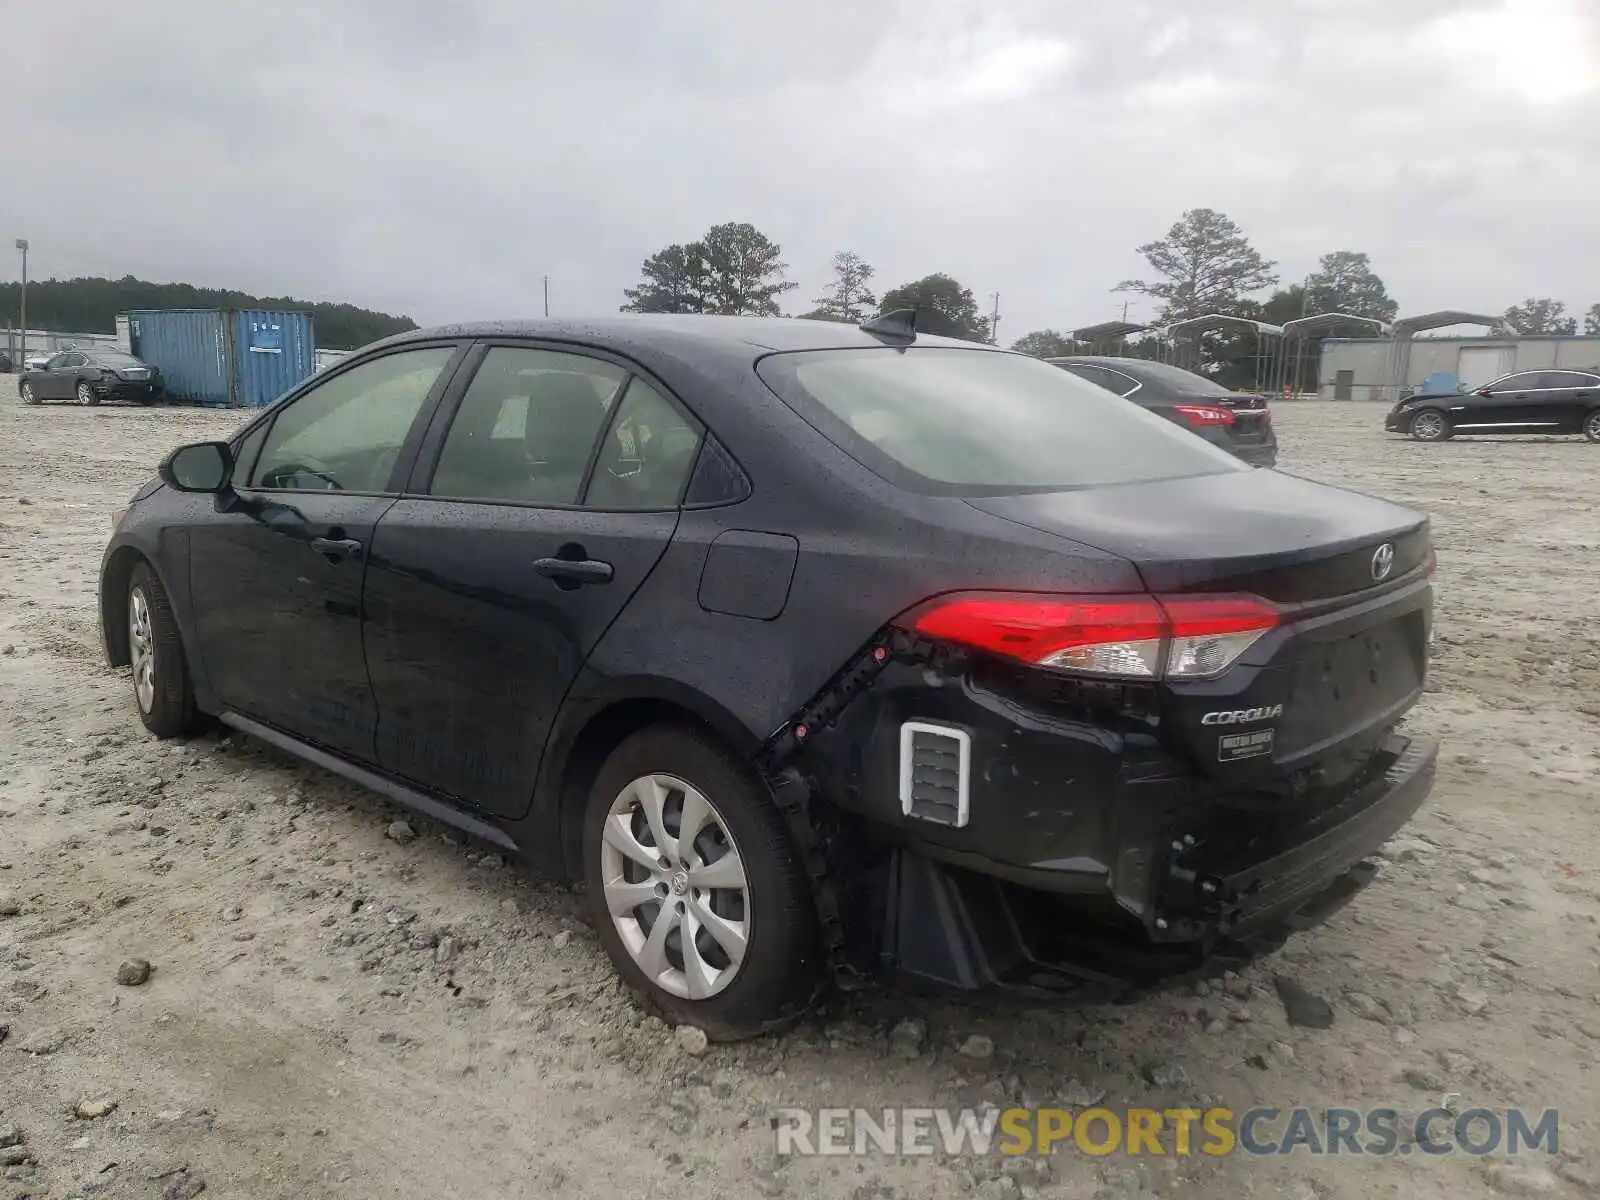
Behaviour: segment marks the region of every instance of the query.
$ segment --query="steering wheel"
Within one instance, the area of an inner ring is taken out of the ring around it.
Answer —
[[[310,458],[303,458],[274,467],[265,478],[273,481],[299,476],[310,476],[321,480],[329,485],[329,490],[344,490],[343,486],[329,471],[325,464]]]

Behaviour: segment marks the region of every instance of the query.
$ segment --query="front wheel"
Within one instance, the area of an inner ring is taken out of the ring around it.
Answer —
[[[79,382],[76,388],[76,397],[79,404],[85,406],[95,406],[99,404],[99,397],[87,382]]]
[[[584,824],[584,866],[593,921],[612,963],[629,987],[674,1024],[694,1024],[718,1042],[752,1036],[780,1027],[806,1009],[818,971],[818,938],[808,878],[786,823],[759,776],[700,731],[659,724],[632,734],[611,753],[591,789]]]
[[[19,390],[22,403],[26,405],[36,405],[40,402],[30,381],[23,381],[20,385]]]
[[[135,696],[141,720],[151,732],[163,739],[197,731],[199,724],[191,681],[176,620],[163,585],[148,564],[142,562],[132,571],[127,600],[129,647]]]
[[[1600,407],[1589,413],[1584,421],[1583,430],[1584,436],[1592,442],[1600,442]]]
[[[1410,427],[1410,436],[1417,441],[1432,442],[1447,440],[1452,432],[1449,420],[1444,413],[1436,409],[1421,409],[1413,416]]]

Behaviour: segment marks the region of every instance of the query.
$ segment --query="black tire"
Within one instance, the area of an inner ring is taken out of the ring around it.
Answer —
[[[1588,441],[1600,443],[1600,407],[1590,411],[1585,418],[1582,431]]]
[[[80,405],[87,406],[98,406],[100,402],[99,396],[87,382],[81,381],[76,385],[75,394]]]
[[[40,401],[34,390],[31,382],[25,380],[20,383],[19,388],[19,393],[22,403],[26,405],[38,405]]]
[[[126,612],[129,621],[130,657],[134,666],[134,687],[136,706],[144,726],[161,739],[199,732],[201,720],[195,706],[192,683],[178,627],[165,589],[148,563],[140,562],[130,575]],[[149,706],[141,694],[134,629],[136,606],[141,598],[148,617],[153,676]]]
[[[591,917],[602,944],[623,981],[649,1007],[671,1023],[698,1026],[713,1042],[734,1040],[780,1029],[807,1010],[814,998],[821,960],[815,912],[807,874],[785,821],[758,775],[704,733],[686,726],[655,725],[631,734],[611,753],[594,782],[584,816],[584,871]],[[612,804],[637,780],[653,775],[673,776],[704,795],[742,859],[748,886],[747,949],[735,974],[722,990],[702,1000],[677,996],[648,977],[631,955],[609,910],[602,879],[602,837]]]
[[[1412,415],[1409,427],[1410,436],[1415,440],[1427,442],[1441,442],[1449,439],[1454,434],[1450,419],[1444,412],[1436,408],[1422,408]]]

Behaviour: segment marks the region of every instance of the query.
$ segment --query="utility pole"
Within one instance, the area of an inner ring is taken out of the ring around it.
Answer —
[[[543,279],[544,315],[547,319],[550,315],[549,304],[549,274],[544,274]]]
[[[21,276],[20,299],[21,347],[17,369],[26,371],[27,365],[26,343],[27,339],[26,298],[27,274],[27,257],[29,242],[25,239],[20,238],[15,240],[15,247],[21,254]]]
[[[993,302],[990,336],[991,344],[998,345],[998,326],[1000,318],[999,311],[999,292],[991,293]]]

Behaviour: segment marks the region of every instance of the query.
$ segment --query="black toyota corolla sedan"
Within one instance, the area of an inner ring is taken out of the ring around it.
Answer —
[[[1275,467],[1278,449],[1269,404],[1262,396],[1232,391],[1205,377],[1171,364],[1122,357],[1072,356],[1045,360],[1077,376],[1106,389],[1196,433],[1254,466]]]
[[[206,715],[341,774],[557,875],[584,881],[599,937],[624,980],[670,1017],[727,1038],[771,1027],[807,1005],[818,982],[889,973],[947,987],[1102,1000],[1242,960],[1332,912],[1372,877],[1366,858],[1414,813],[1431,786],[1436,745],[1394,728],[1422,691],[1430,636],[1432,551],[1425,517],[1380,500],[1249,467],[1190,432],[1044,362],[976,345],[920,335],[908,312],[854,326],[783,319],[642,317],[445,327],[383,340],[310,380],[227,440],[178,448],[120,516],[104,560],[99,604],[110,662],[129,666],[143,723],[161,737],[193,732]]]

